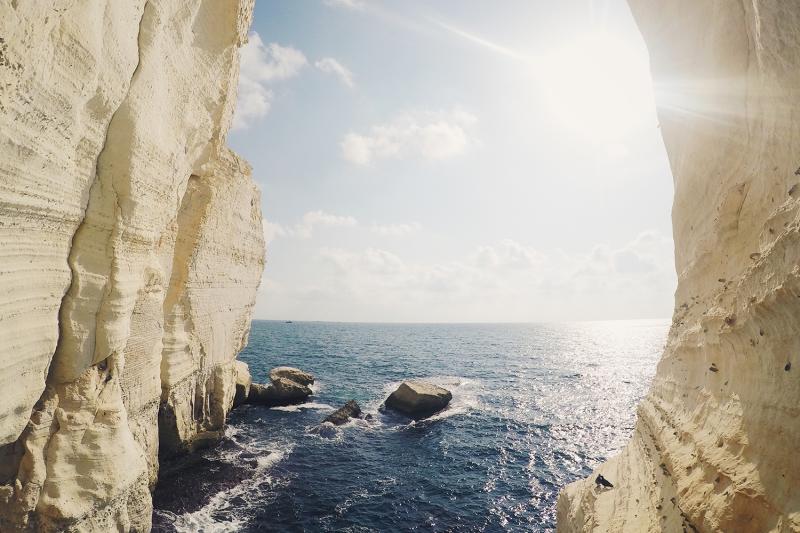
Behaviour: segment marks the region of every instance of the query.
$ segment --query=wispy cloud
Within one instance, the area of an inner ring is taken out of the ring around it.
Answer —
[[[357,10],[363,9],[366,5],[366,0],[323,0],[323,2],[326,6],[333,7],[338,7]]]
[[[313,237],[316,229],[320,227],[330,227],[351,228],[360,227],[365,231],[385,237],[401,237],[421,230],[422,226],[419,222],[382,224],[377,222],[361,225],[355,217],[347,215],[338,215],[329,213],[322,210],[313,210],[305,213],[296,224],[287,225],[264,220],[263,227],[265,240],[268,244],[278,238],[294,237],[304,239],[309,239]]]
[[[322,319],[380,320],[385,319],[423,321],[450,320],[563,320],[628,317],[632,314],[643,316],[658,316],[658,309],[668,313],[675,283],[671,239],[654,232],[644,232],[620,247],[598,245],[585,252],[543,251],[510,239],[478,247],[456,259],[442,262],[428,263],[411,260],[394,251],[373,246],[360,249],[348,249],[327,246],[319,249],[317,257],[308,261],[319,261],[314,279],[309,285],[287,288],[284,297],[289,301],[302,297],[307,304],[321,309],[324,302],[334,315],[315,317]]]
[[[265,241],[268,243],[278,237],[297,237],[305,239],[309,239],[313,237],[315,228],[322,226],[337,227],[353,227],[358,225],[357,221],[354,217],[331,214],[321,210],[306,212],[299,222],[293,225],[285,225],[264,221],[263,225],[264,229]]]
[[[416,222],[411,223],[389,224],[380,224],[374,223],[369,227],[371,232],[384,236],[404,236],[422,229],[422,225]]]
[[[237,105],[232,127],[236,129],[242,129],[249,126],[256,120],[266,115],[270,110],[274,95],[271,87],[273,83],[289,79],[297,75],[308,62],[304,54],[295,48],[282,46],[276,43],[265,44],[257,32],[251,32],[247,44],[240,50],[240,74]]]
[[[332,214],[320,210],[308,212],[304,215],[300,223],[293,228],[294,233],[302,238],[311,238],[315,227],[320,226],[349,227],[353,227],[358,224],[357,220],[351,216],[344,216]]]
[[[287,229],[283,226],[279,224],[271,222],[264,218],[262,221],[262,225],[265,243],[268,245],[278,237],[283,237],[287,235]]]
[[[314,67],[327,74],[331,74],[338,78],[340,82],[346,86],[351,88],[355,86],[353,75],[351,71],[337,60],[330,57],[326,57],[316,62]]]
[[[343,159],[359,165],[366,165],[377,159],[415,156],[430,159],[444,159],[456,156],[464,152],[472,140],[471,131],[477,119],[471,114],[462,110],[452,111],[422,111],[402,113],[389,122],[373,126],[367,134],[348,133],[340,143]]]
[[[491,51],[511,58],[523,61],[530,61],[531,58],[520,52],[513,49],[494,42],[490,40],[445,22],[430,18],[429,21],[440,28],[445,30],[451,34],[465,40]]]
[[[409,17],[371,2],[370,4],[367,0],[323,0],[324,4],[328,6],[360,11],[367,10],[374,15],[392,23],[410,29],[430,33],[435,29],[444,30],[450,34],[461,39],[466,40],[485,49],[514,59],[528,62],[532,60],[531,57],[519,51],[491,40],[478,34],[459,27],[451,23],[433,17]]]

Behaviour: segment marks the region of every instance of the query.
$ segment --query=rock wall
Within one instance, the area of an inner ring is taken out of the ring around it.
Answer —
[[[800,4],[795,0],[628,0],[650,52],[661,129],[674,176],[675,190],[673,220],[678,278],[676,307],[668,342],[650,392],[641,404],[633,437],[621,454],[600,466],[590,478],[570,485],[559,496],[558,531],[715,531],[734,532],[800,531],[800,329]],[[599,472],[616,486],[600,490],[594,482]]]
[[[244,44],[254,0],[0,0],[0,391],[0,531],[148,531],[151,524],[150,490],[158,476],[158,457],[192,449],[219,435],[235,394],[234,358],[246,343],[252,309],[264,262],[259,192],[250,178],[250,167],[224,146],[236,98],[239,47]]]

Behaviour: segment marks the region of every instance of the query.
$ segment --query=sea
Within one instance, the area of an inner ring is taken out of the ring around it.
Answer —
[[[637,403],[646,393],[665,343],[670,321],[649,320],[538,324],[387,324],[253,321],[248,347],[240,354],[257,382],[267,382],[270,367],[289,365],[315,374],[314,395],[305,404],[274,408],[246,404],[232,412],[221,444],[162,466],[159,484],[154,495],[154,532],[474,532],[555,531],[557,493],[567,484],[590,474],[595,466],[621,450],[633,431]],[[416,422],[380,409],[382,402],[404,379],[426,379],[452,391],[450,407],[429,419]],[[353,398],[369,416],[336,428],[320,424],[326,415]]]

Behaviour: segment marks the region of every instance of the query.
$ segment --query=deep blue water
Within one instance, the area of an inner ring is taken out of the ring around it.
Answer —
[[[318,378],[315,395],[307,405],[284,408],[244,406],[232,412],[225,442],[161,474],[163,478],[177,475],[184,483],[156,494],[155,530],[210,531],[547,531],[555,528],[555,504],[560,487],[591,472],[591,468],[620,449],[633,429],[636,402],[645,394],[667,335],[668,321],[624,321],[568,324],[490,325],[398,325],[254,322],[248,348],[239,356],[249,364],[255,381],[266,382],[269,368],[287,364],[312,372]],[[451,389],[454,397],[449,408],[429,421],[415,422],[377,412],[380,404],[399,381],[409,378],[425,378]],[[353,422],[341,428],[319,431],[320,420],[349,399],[356,399],[375,420]]]

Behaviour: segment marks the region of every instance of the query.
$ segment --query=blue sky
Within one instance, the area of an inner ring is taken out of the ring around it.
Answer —
[[[672,198],[672,181],[653,106],[646,51],[624,0],[494,1],[258,0],[249,43],[243,50],[239,102],[229,144],[252,164],[261,189],[268,247],[267,265],[256,309],[256,318],[359,321],[532,321],[670,317],[675,279],[669,214]]]

